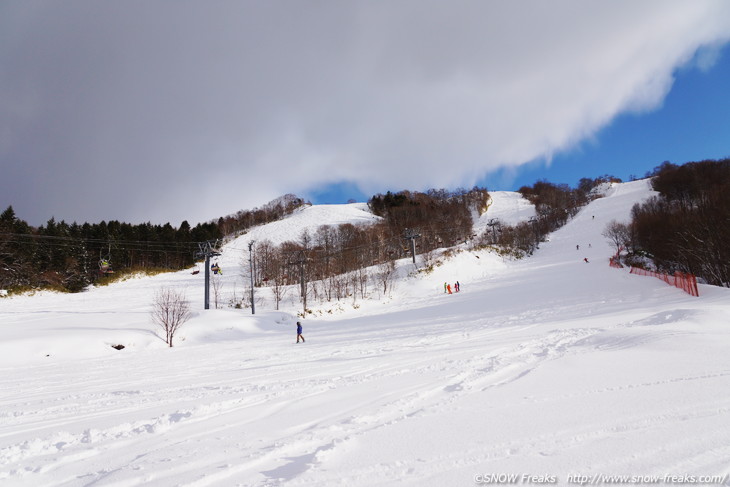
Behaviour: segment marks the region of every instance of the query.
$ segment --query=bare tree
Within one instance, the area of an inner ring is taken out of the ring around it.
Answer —
[[[378,282],[382,285],[382,289],[383,295],[387,295],[388,291],[392,289],[395,276],[395,272],[396,268],[395,262],[391,260],[380,264],[377,267],[376,274]]]
[[[277,252],[272,269],[272,277],[269,281],[275,302],[276,310],[279,310],[280,303],[290,288],[287,285],[287,277],[285,274],[285,268],[283,262],[283,258],[280,252]]]
[[[219,275],[211,276],[211,282],[213,293],[214,301],[214,305],[215,309],[219,309],[219,304],[221,300],[221,292],[223,285]]]
[[[356,271],[358,278],[358,285],[360,293],[361,299],[365,299],[367,292],[367,288],[369,277],[368,272],[366,268],[361,265]]]
[[[628,225],[619,222],[615,220],[611,220],[607,225],[602,234],[605,237],[616,247],[617,253],[619,253],[623,247],[627,245],[630,239],[631,235],[630,229]]]
[[[435,249],[430,249],[423,252],[422,251],[421,257],[423,262],[423,266],[427,268],[428,268],[434,265],[436,260],[436,254],[434,250]]]
[[[152,321],[164,331],[165,337],[165,341],[171,348],[173,345],[173,339],[176,333],[183,324],[191,318],[190,306],[183,293],[170,288],[161,288],[155,295],[152,313]]]
[[[353,271],[349,273],[348,277],[349,283],[350,283],[352,287],[352,291],[353,305],[356,303],[358,286],[359,282],[359,277],[357,271]]]

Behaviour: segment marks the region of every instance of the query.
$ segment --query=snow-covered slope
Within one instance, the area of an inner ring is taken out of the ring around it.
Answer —
[[[303,231],[307,230],[310,234],[314,234],[320,226],[325,225],[335,226],[347,223],[355,225],[366,225],[378,222],[380,218],[369,211],[366,203],[354,203],[342,205],[319,205],[302,207],[281,220],[253,228],[243,235],[226,244],[223,249],[223,254],[218,260],[221,266],[228,268],[241,266],[241,253],[248,250],[249,242],[259,242],[268,241],[275,245],[279,245],[287,241],[299,241]]]
[[[304,230],[314,233],[320,225],[330,225],[335,226],[347,223],[356,225],[371,224],[380,221],[380,217],[373,215],[369,210],[366,203],[354,203],[341,205],[318,205],[301,207],[291,214],[279,221],[253,228],[244,236],[246,244],[249,240],[260,241],[269,240],[272,244],[277,245],[289,240],[297,241]]]
[[[489,193],[491,200],[487,210],[475,223],[475,231],[480,232],[488,229],[487,223],[494,218],[498,220],[503,224],[510,225],[514,225],[527,220],[536,215],[534,205],[517,192],[495,191]]]
[[[730,375],[730,290],[701,285],[698,299],[653,278],[634,276],[606,265],[612,250],[600,233],[610,219],[627,220],[631,206],[651,194],[645,180],[613,186],[605,198],[593,201],[528,259],[511,262],[487,253],[464,250],[427,273],[409,273],[412,263],[402,262],[403,276],[387,299],[343,303],[342,311],[303,320],[306,344],[295,344],[293,307],[284,311],[202,310],[202,281],[188,272],[137,279],[76,295],[44,295],[0,299],[0,484],[18,486],[184,486],[477,485],[494,476],[517,474],[519,484],[537,483],[522,476],[534,475],[561,485],[583,480],[599,484],[646,476],[648,483],[670,484],[673,476],[722,476],[714,485],[729,485]],[[154,290],[163,285],[186,289],[197,314],[181,331],[177,346],[169,350],[155,334],[148,317]],[[444,295],[443,283],[460,280],[462,292]],[[226,287],[242,279],[230,271]],[[129,345],[119,352],[108,346],[117,342]]]

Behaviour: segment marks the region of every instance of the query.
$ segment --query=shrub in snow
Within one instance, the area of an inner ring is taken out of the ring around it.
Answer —
[[[184,323],[190,319],[191,315],[189,302],[185,298],[184,293],[179,292],[169,288],[163,288],[156,293],[152,313],[152,321],[164,331],[164,339],[170,348],[173,346],[173,339],[175,334]]]

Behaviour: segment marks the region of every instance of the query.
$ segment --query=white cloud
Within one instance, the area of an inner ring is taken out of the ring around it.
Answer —
[[[7,201],[36,224],[52,215],[70,220],[126,219],[131,221],[206,220],[237,209],[258,205],[279,194],[340,180],[353,180],[369,191],[385,187],[468,186],[487,171],[519,165],[573,147],[623,112],[652,110],[659,106],[673,83],[673,71],[695,59],[698,67],[707,70],[730,31],[730,3],[723,1],[624,1],[620,2],[544,1],[501,2],[416,0],[389,2],[185,2],[126,2],[122,5],[81,1],[4,5],[0,23],[0,64],[5,68],[0,83],[0,160],[4,169],[22,159],[25,176],[40,188],[41,198],[26,202]]]
[[[708,72],[714,67],[718,60],[723,46],[723,42],[718,42],[712,44],[701,46],[696,53],[695,60],[697,68],[704,72]]]

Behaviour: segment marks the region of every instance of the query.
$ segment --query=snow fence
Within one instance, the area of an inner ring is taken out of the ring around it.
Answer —
[[[694,275],[677,271],[673,276],[665,274],[634,267],[631,267],[630,273],[645,276],[652,276],[662,280],[669,284],[681,289],[691,295],[698,297],[699,295],[696,277]]]

